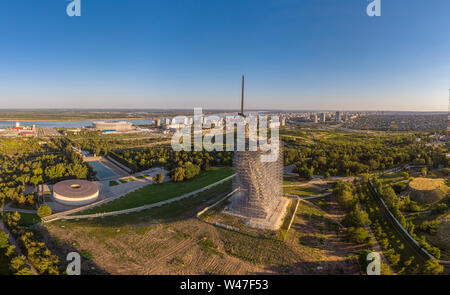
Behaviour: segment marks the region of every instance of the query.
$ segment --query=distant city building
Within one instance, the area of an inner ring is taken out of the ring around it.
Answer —
[[[326,113],[321,113],[321,121],[322,123],[326,122]]]
[[[132,127],[132,123],[124,121],[95,121],[97,122],[93,122],[93,125],[96,130],[105,131],[110,131],[108,132],[115,131],[129,131],[133,129]]]
[[[336,113],[336,117],[335,118],[336,122],[340,122],[341,120],[341,114],[338,110]]]

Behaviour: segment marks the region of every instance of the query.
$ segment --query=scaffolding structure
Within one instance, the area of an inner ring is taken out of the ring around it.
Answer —
[[[450,88],[449,91],[449,100],[448,111],[447,126],[447,134],[446,132],[447,137],[450,137]]]
[[[281,219],[283,218],[288,201],[282,196],[282,168],[283,170],[281,148],[278,150],[279,154],[276,161],[270,162],[265,162],[261,161],[261,156],[268,153],[258,148],[258,151],[235,151],[234,156],[234,163],[236,175],[233,181],[233,189],[238,189],[236,193],[231,197],[231,204],[229,208],[230,213],[243,217],[248,225],[253,227],[269,229],[277,229],[281,224]]]
[[[245,146],[244,151],[238,151],[235,145],[234,158],[234,166],[236,174],[233,180],[233,189],[238,189],[230,199],[231,203],[226,212],[237,215],[245,219],[246,224],[252,227],[265,229],[276,230],[281,226],[289,201],[283,197],[282,177],[283,175],[283,158],[281,145],[276,147],[278,155],[274,161],[263,161],[263,157],[273,152],[268,146],[271,139],[268,139],[265,146],[257,145],[260,140],[257,135],[250,136],[248,121],[245,124]],[[242,85],[241,110],[239,114],[242,118],[246,118],[244,111],[244,76],[242,76]],[[257,147],[256,151],[250,150],[249,146]]]

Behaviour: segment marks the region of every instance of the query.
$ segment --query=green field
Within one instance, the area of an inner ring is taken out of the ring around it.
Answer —
[[[172,222],[192,215],[196,213],[202,205],[206,207],[208,201],[225,195],[231,191],[231,179],[210,189],[185,199],[162,206],[128,214],[124,214],[116,216],[109,216],[102,218],[98,218],[91,220],[84,219],[77,221],[67,221],[63,223],[59,221],[54,223],[63,224],[67,227],[84,225],[89,226],[102,226],[102,231],[107,232],[107,228],[111,228],[113,230],[112,226],[117,226],[129,224],[136,224],[142,222],[147,222],[153,220],[163,223]]]
[[[321,189],[314,187],[285,187],[283,191],[284,191],[285,194],[289,194],[296,195],[302,197],[311,196],[315,196],[323,194],[328,192],[328,189]]]
[[[38,214],[30,213],[20,213],[21,217],[19,224],[22,226],[26,226],[25,227],[33,225],[39,222],[40,222],[40,218],[36,215]]]
[[[107,204],[74,214],[77,215],[81,215],[121,210],[128,209],[155,203],[179,196],[199,189],[223,179],[233,174],[235,172],[230,168],[224,168],[222,169],[212,169],[208,171],[202,171],[199,175],[192,179],[181,182],[170,182],[159,184],[153,184],[145,186],[114,201]]]
[[[110,181],[109,182],[109,186],[115,186],[119,184],[117,181],[113,180],[112,180]]]
[[[0,249],[0,275],[10,275],[11,273],[9,267],[9,260],[7,256],[5,254],[5,249]]]

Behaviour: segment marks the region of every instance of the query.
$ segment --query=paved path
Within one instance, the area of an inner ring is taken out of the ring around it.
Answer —
[[[326,185],[332,182],[338,181],[340,180],[346,182],[351,182],[356,178],[352,176],[348,177],[331,177],[327,179],[316,178],[309,181],[303,183],[293,184],[283,185],[283,187],[300,187],[314,185]]]
[[[333,194],[333,192],[327,192],[329,193],[325,193],[320,195],[315,196],[301,197],[301,199],[306,200],[320,198],[328,196]]]
[[[25,209],[15,208],[11,207],[11,202],[7,204],[6,204],[2,210],[3,211],[8,212],[12,212],[16,211],[20,213],[27,213],[36,214],[37,212],[37,210],[33,210]]]

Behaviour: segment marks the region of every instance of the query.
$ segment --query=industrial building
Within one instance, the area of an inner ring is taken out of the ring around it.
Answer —
[[[133,130],[132,123],[125,121],[97,121],[92,123],[95,130],[106,131],[119,131],[117,132],[125,131],[129,131]]]

